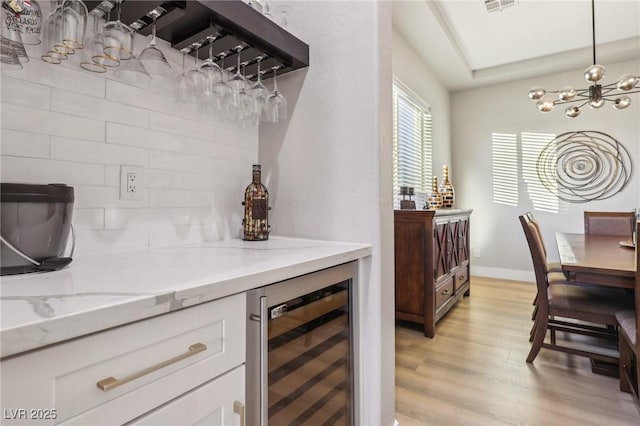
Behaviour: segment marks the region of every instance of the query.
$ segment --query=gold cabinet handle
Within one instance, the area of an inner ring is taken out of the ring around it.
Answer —
[[[132,381],[168,366],[182,360],[195,355],[206,350],[207,346],[202,343],[195,343],[189,347],[187,352],[160,363],[139,371],[123,378],[119,379],[112,377],[105,378],[97,382],[97,387],[105,392]]]
[[[236,400],[235,402],[234,400],[234,413],[238,414],[240,417],[240,426],[245,426],[245,405],[241,402]]]
[[[444,291],[443,289],[442,295],[447,295],[451,292],[450,291],[449,289],[445,289]]]

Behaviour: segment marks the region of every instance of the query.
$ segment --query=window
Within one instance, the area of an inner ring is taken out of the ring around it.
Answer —
[[[394,208],[398,209],[402,197],[400,193],[400,186],[414,187],[415,197],[411,198],[416,201],[416,208],[422,208],[430,191],[432,174],[432,122],[430,108],[425,102],[394,78],[393,93],[393,126],[394,130],[393,139],[393,178]]]

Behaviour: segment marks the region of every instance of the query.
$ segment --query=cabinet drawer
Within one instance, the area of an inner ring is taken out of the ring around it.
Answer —
[[[452,276],[444,282],[438,285],[435,289],[435,293],[436,311],[449,299],[454,296],[454,281]]]
[[[91,335],[2,361],[2,387],[13,391],[3,393],[2,407],[24,407],[24,400],[29,402],[28,406],[57,409],[56,423],[93,425],[125,423],[245,362],[246,310],[245,294],[239,294]],[[107,390],[100,390],[98,383],[111,377],[127,382]]]
[[[140,426],[147,425],[151,426],[168,425],[189,425],[244,426],[240,419],[244,417],[245,389],[245,367],[241,366],[177,398],[128,424],[127,426]]]
[[[469,278],[469,266],[470,265],[466,264],[460,268],[455,274],[455,289],[454,287],[455,292],[457,292],[459,288],[467,282]]]

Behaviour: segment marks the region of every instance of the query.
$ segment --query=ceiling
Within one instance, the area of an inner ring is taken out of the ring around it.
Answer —
[[[452,91],[585,67],[592,64],[591,0],[516,0],[515,5],[496,12],[488,13],[482,0],[416,0],[410,1],[394,0],[392,7],[394,28],[432,70],[436,73],[443,84]],[[640,0],[595,0],[595,13],[597,62],[603,64],[631,60],[640,60]]]

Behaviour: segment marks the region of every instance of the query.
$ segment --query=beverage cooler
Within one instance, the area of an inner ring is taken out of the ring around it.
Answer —
[[[260,288],[249,292],[247,313],[249,317],[247,333],[247,425],[354,425],[354,369],[353,284],[356,273],[356,263],[352,262],[315,273]]]

